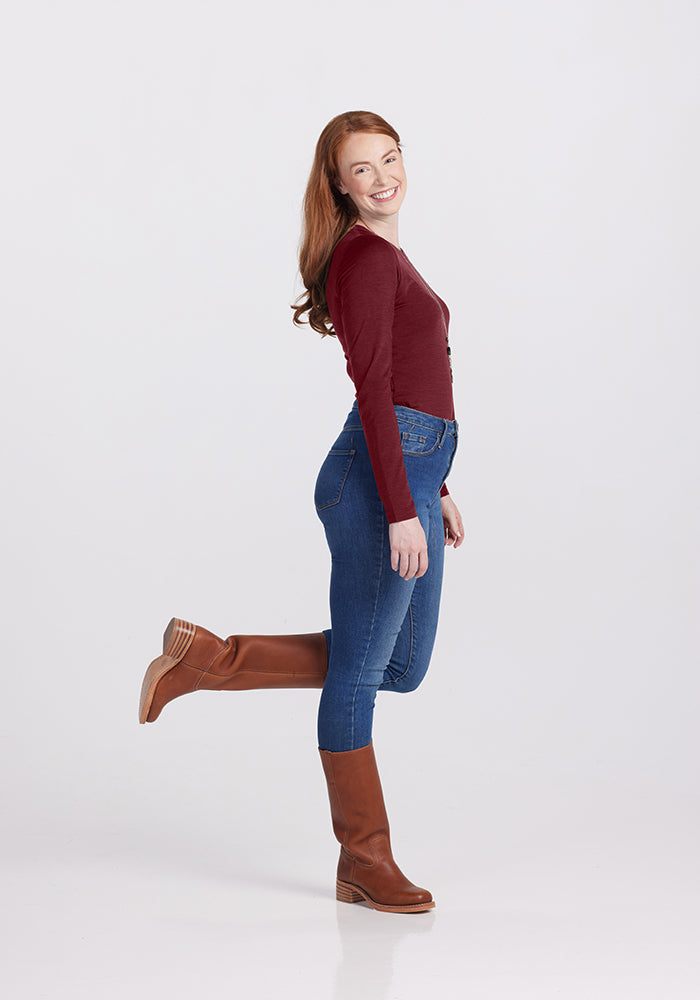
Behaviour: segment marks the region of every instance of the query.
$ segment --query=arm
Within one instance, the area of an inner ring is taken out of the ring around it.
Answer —
[[[409,488],[393,402],[392,385],[392,364],[394,307],[398,283],[398,266],[392,250],[378,241],[355,246],[339,270],[338,293],[342,333],[341,341],[348,361],[348,370],[355,385],[359,412],[378,489],[388,520],[392,568],[405,579],[422,576],[428,568],[427,543]]]
[[[351,246],[338,271],[338,297],[342,334],[341,341],[348,360],[348,369],[355,386],[359,412],[378,489],[389,523],[412,519],[416,513],[407,478],[392,395],[392,364],[394,307],[398,284],[398,266],[393,249],[382,240],[362,239]]]

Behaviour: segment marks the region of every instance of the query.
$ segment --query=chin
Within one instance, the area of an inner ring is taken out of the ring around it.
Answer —
[[[374,211],[374,214],[379,214],[383,216],[390,216],[398,212],[403,202],[403,197],[399,197],[388,203],[380,203],[372,202],[371,206]]]

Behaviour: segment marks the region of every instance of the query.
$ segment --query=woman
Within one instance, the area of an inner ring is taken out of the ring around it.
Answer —
[[[232,690],[274,687],[321,687],[317,742],[328,787],[334,832],[341,845],[337,876],[337,898],[349,902],[364,900],[377,910],[418,913],[435,907],[431,893],[407,880],[392,857],[388,823],[372,744],[372,723],[376,691],[414,691],[427,671],[437,626],[445,545],[460,546],[464,536],[461,518],[445,484],[457,444],[448,338],[449,313],[444,302],[425,283],[399,245],[397,216],[408,187],[398,133],[378,115],[363,111],[343,113],[327,124],[319,139],[304,201],[305,227],[300,252],[300,270],[307,293],[294,308],[294,323],[308,322],[318,333],[338,336],[357,398],[317,477],[314,500],[331,552],[331,629],[306,636],[231,636],[225,641],[185,621],[173,618],[164,635],[163,654],[149,666],[142,688],[140,722],[154,721],[169,700],[197,689]]]

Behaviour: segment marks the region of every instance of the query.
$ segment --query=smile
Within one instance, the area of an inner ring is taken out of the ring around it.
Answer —
[[[375,200],[390,200],[396,193],[398,189],[398,186],[395,187],[369,196]]]

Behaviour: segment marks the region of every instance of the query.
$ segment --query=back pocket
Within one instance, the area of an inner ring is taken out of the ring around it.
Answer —
[[[319,472],[315,486],[314,501],[317,511],[323,510],[336,504],[340,501],[345,483],[355,454],[355,450],[342,451],[330,450]]]

